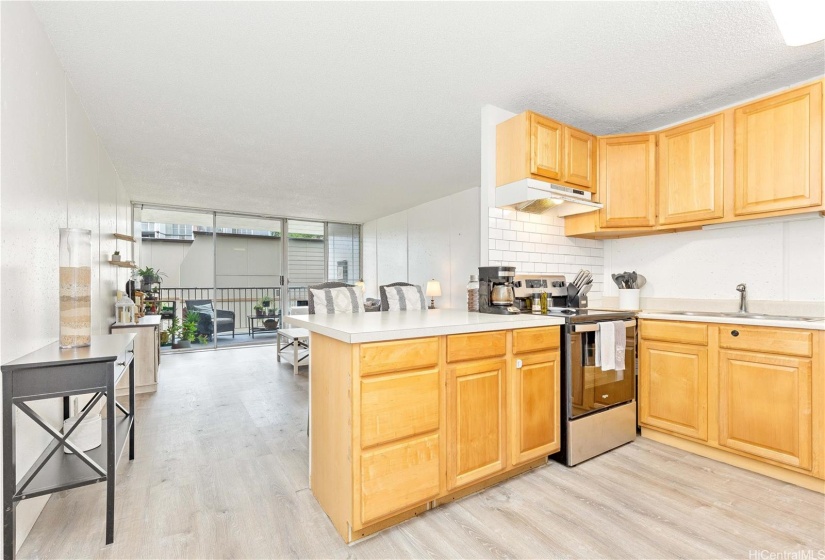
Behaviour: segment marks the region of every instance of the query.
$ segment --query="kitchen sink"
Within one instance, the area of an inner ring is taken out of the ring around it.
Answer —
[[[782,321],[820,321],[825,320],[825,318],[782,315],[777,315],[754,313],[728,312],[724,313],[720,312],[688,311],[673,311],[671,312],[663,312],[672,315],[677,315],[703,317],[718,317],[748,319],[758,319]]]

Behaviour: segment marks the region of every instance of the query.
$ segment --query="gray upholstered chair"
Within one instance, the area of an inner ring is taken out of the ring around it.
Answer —
[[[219,309],[215,310],[211,300],[185,300],[185,307],[183,311],[184,318],[189,311],[195,311],[199,313],[200,317],[197,328],[197,335],[205,335],[211,339],[213,332],[213,317],[215,325],[215,333],[219,334],[223,332],[231,333],[233,338],[235,337],[235,313],[232,311]]]
[[[357,288],[356,286],[340,282],[328,282],[309,286],[308,287],[308,314],[315,314],[315,303],[312,289],[316,290],[347,287]]]
[[[386,288],[401,287],[416,287],[416,285],[411,283],[403,282],[396,282],[390,284],[379,286],[380,299],[381,303],[381,311],[389,311],[389,306]],[[427,308],[425,304],[424,309]]]

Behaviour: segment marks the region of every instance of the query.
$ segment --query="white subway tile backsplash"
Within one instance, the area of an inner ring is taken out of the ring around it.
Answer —
[[[604,269],[604,253],[602,241],[564,237],[564,219],[523,213],[510,210],[492,209],[490,213],[490,226],[489,261],[491,265],[515,266],[519,272],[552,273],[564,274],[571,281],[582,267],[589,269],[594,276],[594,285],[590,295],[594,298],[601,298],[603,291],[601,280]]]

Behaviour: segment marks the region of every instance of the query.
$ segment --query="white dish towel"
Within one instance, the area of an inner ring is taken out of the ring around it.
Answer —
[[[623,321],[598,322],[599,329],[596,333],[596,365],[600,367],[602,371],[616,371],[618,377],[617,381],[622,380],[625,361],[626,335],[626,328]]]

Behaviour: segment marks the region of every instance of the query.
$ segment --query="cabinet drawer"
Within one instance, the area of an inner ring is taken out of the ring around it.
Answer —
[[[447,361],[451,362],[480,359],[503,356],[506,351],[506,335],[505,331],[496,331],[492,332],[452,335],[447,336]]]
[[[439,373],[437,369],[398,374],[366,377],[361,383],[361,447],[366,448],[376,445],[436,430],[439,424]]]
[[[360,375],[365,375],[413,369],[424,369],[433,367],[438,364],[438,337],[433,337],[416,339],[374,343],[362,344],[360,348]]]
[[[439,439],[438,433],[428,436],[406,441],[363,453],[361,457],[361,522],[365,525],[387,516],[418,505],[438,495],[440,466]]]
[[[708,341],[707,329],[707,325],[702,323],[659,321],[641,320],[640,335],[642,339],[657,340],[687,344],[707,345]]]
[[[550,350],[559,348],[560,344],[560,331],[558,326],[551,327],[542,327],[513,330],[513,354],[519,354],[529,352]]]
[[[812,332],[802,330],[759,327],[749,327],[733,325],[721,325],[720,330],[720,347],[728,349],[741,350],[805,357],[812,357],[813,341]]]

